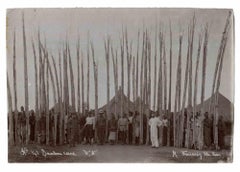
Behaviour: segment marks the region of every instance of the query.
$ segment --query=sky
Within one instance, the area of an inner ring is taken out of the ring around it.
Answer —
[[[182,78],[184,77],[186,56],[187,56],[187,28],[192,17],[195,13],[196,19],[196,25],[193,49],[193,77],[195,73],[195,65],[197,54],[197,46],[198,36],[203,30],[207,22],[209,26],[209,38],[207,56],[205,99],[209,98],[211,94],[212,85],[218,50],[220,45],[221,37],[229,10],[203,9],[170,9],[166,8],[126,9],[101,9],[97,8],[87,9],[82,8],[68,9],[61,9],[9,9],[7,12],[7,72],[9,77],[12,96],[13,96],[13,79],[12,75],[13,55],[13,34],[15,29],[16,34],[17,74],[17,86],[18,108],[25,103],[24,96],[23,44],[22,35],[22,12],[24,12],[25,20],[27,47],[29,90],[29,105],[32,110],[35,105],[35,91],[34,64],[31,43],[32,38],[37,45],[37,32],[39,27],[41,34],[42,43],[45,39],[49,51],[58,63],[58,49],[61,48],[66,37],[68,38],[71,51],[74,71],[75,89],[77,88],[77,70],[76,43],[79,36],[80,38],[80,45],[84,61],[84,69],[86,74],[87,57],[86,56],[88,33],[91,41],[93,42],[95,50],[95,56],[98,66],[98,81],[99,99],[98,103],[100,107],[107,103],[106,86],[106,67],[104,47],[104,39],[109,35],[114,48],[118,48],[118,60],[120,63],[120,40],[122,28],[127,28],[129,39],[133,44],[133,56],[136,56],[137,38],[138,29],[142,33],[143,27],[149,29],[152,46],[154,48],[155,32],[161,28],[165,34],[166,42],[166,50],[167,64],[169,64],[169,23],[171,23],[173,35],[173,50],[172,93],[172,104],[174,104],[176,74],[178,51],[178,39],[180,34],[183,34],[182,71]],[[220,89],[221,93],[233,103],[234,98],[234,58],[233,54],[234,46],[234,33],[233,24],[232,22],[224,58]],[[94,108],[94,82],[92,64],[92,60],[90,60],[90,108]],[[110,97],[114,97],[114,83],[113,76],[112,61],[110,61]],[[125,81],[125,95],[127,92],[127,67],[125,58],[125,67],[124,71]],[[152,53],[151,75],[153,80],[154,73],[153,48]],[[199,84],[201,81],[202,53],[201,55],[199,75]],[[50,106],[53,105],[52,91],[50,85]],[[200,93],[201,83],[198,86],[198,103],[200,100]],[[119,76],[121,71],[119,65]],[[85,86],[85,97],[86,95],[86,84]],[[119,77],[119,84],[122,82]],[[167,73],[170,73],[168,68]]]

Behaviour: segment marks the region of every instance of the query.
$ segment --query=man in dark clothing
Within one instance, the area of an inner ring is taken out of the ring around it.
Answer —
[[[86,135],[85,133],[87,133],[85,131],[86,117],[87,116],[81,115],[79,119],[79,126],[80,130],[79,135],[79,142],[82,143],[83,142]],[[88,112],[85,113],[88,114]]]
[[[225,124],[223,120],[223,116],[221,115],[219,118],[218,122],[217,126],[218,124],[218,144],[220,149],[223,149],[225,146],[224,142],[225,130]]]
[[[69,132],[70,136],[69,135],[70,142],[69,140],[70,146],[73,146],[74,148],[75,144],[76,140],[77,142],[78,128],[78,120],[77,116],[75,112],[74,112],[70,115],[72,115],[71,118],[70,127],[69,125],[70,129],[70,134]]]
[[[204,142],[204,146],[205,148],[209,148],[211,145],[211,121],[208,115],[208,112],[205,112],[204,117],[205,115],[205,119],[203,121],[203,132]]]
[[[105,132],[106,124],[106,120],[103,115],[105,113],[101,110],[100,109],[99,115],[100,115],[98,119],[97,120],[96,124],[98,139],[100,145],[103,145],[104,144]]]
[[[129,144],[132,144],[133,132],[133,113],[131,112],[129,112],[128,123],[129,121],[128,126],[128,140]]]
[[[68,118],[67,119],[67,142],[71,148],[72,144],[71,138],[72,139],[71,137],[73,132],[72,123],[73,122],[72,118],[72,114],[69,114]]]
[[[115,142],[116,138],[117,124],[117,120],[116,122],[114,114],[112,114],[112,117],[108,122],[109,137],[108,139],[109,139],[111,145],[113,145]]]
[[[21,105],[21,111],[19,115],[20,130],[20,139],[22,144],[25,144],[26,142],[26,115],[24,109],[23,105],[22,107]]]
[[[31,114],[29,118],[30,132],[30,142],[34,142],[35,134],[35,117],[34,112],[35,111],[31,110]]]

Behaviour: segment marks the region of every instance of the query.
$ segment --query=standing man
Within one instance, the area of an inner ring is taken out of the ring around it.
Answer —
[[[129,123],[128,124],[128,140],[129,144],[132,144],[133,132],[133,114],[130,110],[128,120]]]
[[[93,119],[95,118],[92,117],[93,111],[90,111],[87,118],[86,117],[86,122],[84,128],[85,128],[86,144],[89,144],[87,143],[91,144],[91,141],[94,136],[93,123],[94,123]]]
[[[23,105],[22,107],[21,105],[21,110],[19,118],[20,124],[20,135],[21,143],[24,144],[26,143],[26,131],[27,133],[26,128],[26,115],[24,109]]]
[[[71,129],[70,144],[71,146],[75,147],[75,144],[77,140],[78,132],[78,118],[76,112],[73,112],[72,115],[72,124]]]
[[[211,121],[208,115],[208,111],[207,113],[206,111],[204,115],[205,117],[203,121],[203,130],[204,142],[204,146],[205,148],[209,148],[211,145]]]
[[[152,148],[157,148],[159,147],[158,136],[158,126],[159,128],[162,124],[161,120],[154,114],[152,114],[152,118],[149,120],[150,132],[150,137],[152,145]]]
[[[133,120],[133,128],[135,145],[139,145],[139,141],[140,131],[140,116],[138,112],[136,110]]]
[[[226,129],[225,124],[223,118],[223,117],[224,116],[220,115],[217,126],[218,126],[218,145],[220,149],[224,149],[225,145],[224,143],[225,131],[225,127]]]
[[[113,145],[115,143],[116,137],[117,125],[117,121],[115,120],[115,116],[113,113],[112,116],[110,120],[109,119],[108,123],[109,137],[110,138],[108,138],[111,145]]]
[[[126,114],[125,114],[119,118],[118,123],[118,128],[120,140],[122,143],[122,144],[126,144],[126,136],[128,128],[128,121],[126,117]]]
[[[106,120],[104,116],[103,115],[104,113],[102,109],[101,111],[100,109],[99,114],[100,115],[96,122],[97,133],[98,137],[98,141],[100,145],[103,145],[104,144],[105,132],[106,124]]]
[[[35,134],[35,117],[34,112],[35,111],[31,110],[31,114],[29,118],[30,132],[30,142],[33,143],[34,142]]]

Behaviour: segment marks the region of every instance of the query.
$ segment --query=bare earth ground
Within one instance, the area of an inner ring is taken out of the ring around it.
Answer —
[[[231,151],[227,150],[215,151],[201,151],[188,149],[168,147],[152,148],[149,146],[141,145],[143,146],[127,145],[77,145],[76,147],[62,146],[57,146],[55,147],[39,145],[17,146],[9,146],[9,154],[8,156],[9,162],[64,162],[99,163],[105,162],[106,163],[172,163],[176,162],[178,163],[185,162],[183,163],[193,162],[202,163],[211,162],[232,162],[232,158]]]

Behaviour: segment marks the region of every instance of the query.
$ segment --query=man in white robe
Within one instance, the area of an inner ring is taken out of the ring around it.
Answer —
[[[158,117],[153,114],[152,115],[153,117],[149,120],[150,132],[150,137],[153,149],[155,146],[155,148],[159,147],[158,134],[158,126],[159,128],[162,124],[162,122],[159,117]]]

